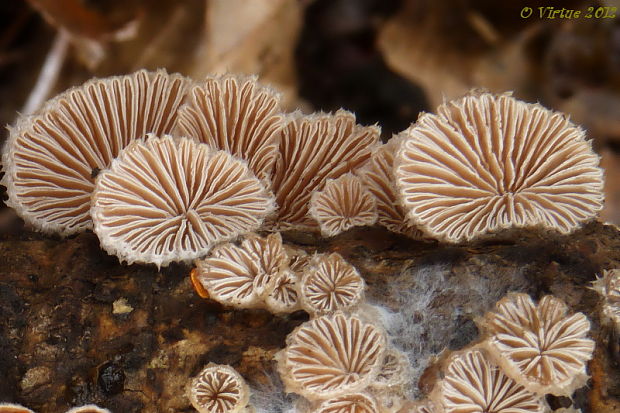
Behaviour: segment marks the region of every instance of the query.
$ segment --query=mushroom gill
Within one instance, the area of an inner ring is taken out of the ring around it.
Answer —
[[[362,184],[361,179],[349,172],[335,179],[328,179],[322,190],[314,192],[311,197],[309,209],[310,214],[319,224],[322,236],[327,237],[334,236],[356,226],[373,225],[377,219],[376,201],[372,195]]]
[[[244,412],[249,401],[250,393],[249,388],[239,373],[230,366],[226,365],[218,365],[210,362],[191,382],[188,391],[189,397],[192,404],[200,413],[239,413]]]
[[[228,151],[232,154],[248,161],[249,167],[258,178],[267,182],[271,176],[278,149],[279,139],[278,133],[284,125],[285,116],[281,112],[280,103],[281,97],[277,92],[258,83],[256,76],[241,76],[228,74],[220,76],[210,76],[189,89],[187,102],[179,110],[177,132],[182,136],[191,136],[215,148]]]
[[[365,186],[374,197],[376,201],[377,213],[377,223],[391,231],[402,234],[414,239],[420,239],[424,238],[423,232],[414,225],[408,222],[407,213],[405,209],[400,205],[394,182],[393,170],[394,160],[394,153],[398,147],[401,139],[395,136],[391,138],[388,142],[374,149],[368,163],[360,169],[358,173],[362,180]]]
[[[578,228],[581,223],[595,218],[603,205],[603,174],[590,142],[585,139],[585,132],[571,123],[565,115],[551,111],[539,105],[522,102],[506,94],[497,96],[487,93],[469,95],[461,99],[443,104],[438,109],[438,114],[423,114],[413,126],[401,133],[402,142],[396,154],[394,173],[402,204],[408,211],[408,218],[430,235],[451,242],[470,240],[483,234],[505,228],[540,226],[567,234]]]
[[[280,133],[280,146],[275,165],[272,186],[279,207],[276,227],[280,229],[302,229],[317,230],[317,224],[308,213],[310,200],[313,191],[322,189],[327,179],[340,177],[346,173],[354,171],[367,161],[373,148],[378,144],[380,129],[376,126],[364,127],[356,124],[355,115],[342,109],[333,114],[320,113],[306,116],[295,114]]]
[[[340,311],[333,314],[315,318],[301,325],[287,337],[287,346],[276,357],[278,361],[278,370],[288,392],[295,392],[311,400],[324,399],[362,390],[374,380],[381,366],[386,345],[386,337],[384,332],[373,324],[363,321],[356,316],[346,315]]]
[[[331,254],[321,254],[314,257],[304,271],[299,287],[302,308],[312,315],[331,313],[340,310],[349,310],[361,302],[363,298],[365,286],[364,280],[356,269],[339,254],[333,253]]]
[[[481,325],[488,335],[485,345],[498,364],[511,377],[530,391],[540,394],[551,393],[558,396],[570,396],[574,390],[584,385],[587,379],[586,362],[591,359],[594,348],[594,341],[586,337],[590,328],[590,323],[583,313],[568,315],[568,308],[564,302],[554,296],[544,296],[536,306],[528,294],[512,293],[497,302],[495,310],[487,313]]]
[[[204,255],[217,243],[232,239],[255,230],[261,225],[264,218],[274,210],[273,199],[258,179],[253,175],[244,162],[223,151],[217,151],[186,138],[174,139],[169,136],[158,138],[151,133],[146,141],[138,140],[127,146],[109,168],[99,174],[93,196],[91,213],[94,223],[94,230],[105,250],[128,262],[153,263],[163,267],[174,261],[189,261]]]
[[[445,413],[477,413],[481,412],[496,413],[546,413],[546,408],[540,397],[528,391],[522,386],[503,373],[501,369],[492,363],[482,350],[471,349],[452,356],[444,372],[446,376],[439,383],[432,396],[437,406],[442,406]]]
[[[190,80],[177,74],[168,74],[162,70],[151,72],[143,70],[129,75],[90,80],[82,85],[68,90],[50,101],[34,115],[20,118],[14,127],[10,128],[10,134],[3,151],[2,162],[5,174],[1,184],[6,186],[9,197],[7,202],[27,223],[44,232],[67,235],[91,228],[90,201],[97,172],[106,168],[132,140],[143,137],[150,132],[160,135],[172,132],[178,108],[184,99]]]

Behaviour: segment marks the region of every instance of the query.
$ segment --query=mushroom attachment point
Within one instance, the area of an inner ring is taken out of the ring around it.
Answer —
[[[312,413],[377,413],[379,410],[376,400],[371,395],[363,393],[349,393],[347,394],[328,399],[322,402],[317,409],[312,411]]]
[[[544,296],[536,307],[529,295],[520,293],[511,293],[498,302],[494,311],[488,312],[481,324],[488,335],[486,346],[495,360],[506,373],[530,391],[543,395],[549,393],[559,396],[570,396],[574,390],[583,386],[587,379],[586,364],[592,357],[595,342],[586,337],[590,328],[590,323],[584,314],[580,313],[569,315],[566,304],[554,296]]]
[[[250,393],[247,385],[241,375],[230,366],[226,365],[218,365],[210,362],[191,382],[188,393],[192,405],[201,413],[239,413],[244,411],[249,401]]]
[[[480,412],[499,413],[543,413],[547,411],[545,406],[540,397],[528,391],[522,386],[503,373],[501,369],[492,363],[484,353],[478,349],[474,349],[452,356],[445,370],[445,377],[439,384],[437,390],[432,396],[438,406],[443,406],[443,413],[476,413]]]
[[[359,391],[368,386],[375,378],[381,366],[386,346],[386,335],[380,328],[357,317],[337,312],[334,314],[315,318],[301,325],[288,336],[286,348],[277,354],[278,370],[288,392],[295,392],[310,400],[325,399]]]
[[[170,75],[162,70],[151,72],[142,70],[129,75],[91,80],[82,85],[68,90],[46,103],[44,107],[32,116],[21,117],[11,131],[3,151],[2,162],[5,174],[1,184],[7,187],[9,198],[7,202],[27,223],[44,232],[68,235],[92,228],[90,214],[90,203],[96,175],[110,165],[124,147],[135,139],[142,138],[149,132],[160,135],[172,132],[178,108],[183,101],[190,80],[177,74]]]
[[[311,197],[309,211],[311,215],[319,224],[323,237],[329,237],[334,236],[356,226],[373,225],[377,219],[376,201],[372,194],[363,186],[359,177],[349,173],[335,179],[328,179],[322,190],[314,192]]]
[[[174,139],[169,136],[158,138],[150,134],[148,139],[135,141],[122,151],[109,168],[99,174],[93,196],[91,213],[94,223],[94,230],[105,250],[128,262],[153,263],[162,267],[174,261],[189,261],[206,254],[215,244],[232,239],[260,228],[264,218],[275,209],[273,199],[258,179],[249,170],[244,162],[223,151],[216,151],[187,138]]]
[[[594,152],[582,129],[572,124],[565,115],[551,111],[537,104],[528,104],[505,94],[496,96],[486,92],[443,104],[438,109],[438,114],[423,114],[414,125],[400,134],[402,141],[395,157],[394,174],[400,198],[411,222],[419,226],[431,236],[450,242],[460,242],[473,239],[486,233],[512,227],[541,227],[567,234],[575,230],[584,222],[595,218],[603,205],[603,173],[599,165],[599,158]]]

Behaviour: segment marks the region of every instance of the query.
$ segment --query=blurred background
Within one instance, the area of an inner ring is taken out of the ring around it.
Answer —
[[[141,68],[162,68],[198,79],[212,73],[233,72],[255,74],[284,93],[288,110],[331,111],[343,107],[354,112],[361,124],[381,124],[384,141],[416,121],[419,111],[432,111],[444,100],[460,97],[473,87],[499,92],[512,91],[516,97],[571,114],[572,120],[586,128],[606,172],[606,207],[602,215],[605,221],[620,224],[620,1],[589,1],[561,0],[500,2],[493,0],[66,0],[0,0],[0,124],[11,125],[19,113],[32,113],[48,98],[91,77],[129,73]],[[550,8],[582,11],[579,18],[569,11],[550,19]],[[6,139],[7,130],[1,130],[0,143]]]

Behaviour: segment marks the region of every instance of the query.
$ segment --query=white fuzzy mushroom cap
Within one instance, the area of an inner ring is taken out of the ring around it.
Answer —
[[[66,413],[111,413],[110,410],[103,408],[97,406],[93,404],[90,404],[86,405],[75,407],[67,411]]]
[[[223,151],[215,151],[207,146],[186,138],[174,139],[168,135],[160,138],[150,134],[148,139],[136,141],[124,149],[108,170],[104,171],[98,176],[93,196],[91,213],[95,226],[94,230],[106,251],[128,262],[153,263],[159,266],[165,266],[174,261],[190,261],[206,254],[216,244],[258,229],[266,216],[275,210],[273,199],[258,179],[249,170],[246,163]]]

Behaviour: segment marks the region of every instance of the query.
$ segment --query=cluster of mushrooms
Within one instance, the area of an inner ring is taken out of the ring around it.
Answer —
[[[356,226],[378,224],[408,237],[460,244],[511,227],[535,227],[567,234],[596,217],[603,204],[603,172],[584,131],[561,114],[509,96],[478,92],[441,105],[435,113],[423,113],[415,124],[381,145],[378,126],[360,126],[350,112],[304,114],[283,112],[278,92],[258,83],[254,76],[222,75],[196,81],[174,73],[141,71],[129,75],[92,80],[54,97],[33,115],[21,117],[12,128],[1,158],[9,204],[26,223],[43,232],[65,236],[92,229],[107,252],[126,262],[166,266],[173,262],[196,262],[190,277],[198,294],[234,307],[265,308],[277,314],[305,309],[312,318],[289,335],[286,348],[278,356],[279,369],[287,390],[303,396],[307,402],[300,409],[315,412],[433,412],[503,411],[520,412],[545,412],[544,393],[567,395],[585,382],[585,362],[591,357],[593,342],[585,337],[590,325],[582,314],[566,317],[567,307],[554,297],[544,297],[537,306],[524,294],[509,294],[479,325],[486,333],[484,341],[446,360],[444,377],[427,403],[407,402],[402,396],[408,361],[390,343],[374,312],[363,301],[364,282],[358,271],[337,254],[311,256],[283,244],[278,230],[314,231],[328,238]],[[200,377],[218,377],[222,386],[243,379],[221,366],[208,366]],[[216,402],[210,412],[239,412],[247,406],[245,395],[230,409]],[[203,389],[190,392],[192,400],[210,400]],[[609,282],[596,284],[607,295]],[[272,232],[261,237],[256,231]]]
[[[569,314],[567,306],[557,298],[545,295],[537,306],[527,294],[511,293],[495,304],[496,308],[477,321],[483,337],[465,349],[442,357],[442,377],[426,400],[408,400],[405,392],[411,381],[409,357],[392,345],[381,321],[380,311],[364,301],[364,282],[357,270],[337,254],[297,255],[291,261],[283,252],[281,238],[270,235],[266,238],[253,238],[256,271],[245,265],[245,273],[260,274],[252,278],[226,272],[236,264],[230,255],[198,261],[192,277],[198,291],[204,289],[206,295],[227,305],[243,307],[254,306],[282,312],[282,302],[273,308],[264,297],[286,295],[290,303],[289,312],[301,307],[312,316],[287,337],[286,347],[276,355],[279,373],[287,392],[303,396],[296,402],[296,411],[306,413],[389,413],[480,412],[544,413],[549,411],[544,395],[569,396],[587,382],[586,363],[592,357],[594,342],[586,337],[591,325],[583,313]],[[249,412],[247,387],[240,378],[236,380],[235,401],[226,409],[215,406],[222,380],[203,372],[192,382],[189,398],[200,413],[228,413]],[[280,279],[282,273],[287,273],[287,294],[273,294],[278,287],[265,288]],[[206,389],[211,389],[201,402],[194,395],[198,387],[204,396]],[[205,371],[221,370],[230,372],[230,367],[210,366]],[[284,264],[292,262],[294,270]],[[233,399],[228,390],[226,400]],[[211,378],[209,384],[205,384],[205,377]]]

